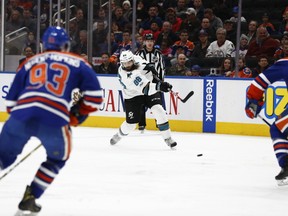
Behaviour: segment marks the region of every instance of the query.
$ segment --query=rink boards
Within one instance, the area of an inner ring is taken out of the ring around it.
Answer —
[[[202,78],[172,77],[167,77],[166,81],[172,83],[174,94],[165,92],[165,106],[171,129],[175,131],[192,132],[202,132],[228,134],[253,135],[269,136],[269,129],[265,123],[260,119],[256,119],[252,120],[247,118],[244,110],[246,102],[246,91],[252,80],[250,79],[237,79],[206,77]],[[123,122],[125,114],[122,91],[117,76],[98,75],[103,90],[104,100],[102,107],[98,112],[93,113],[83,125],[85,126],[117,128]],[[284,82],[278,82],[266,91],[266,101],[261,114],[264,117],[270,122],[275,118],[275,114],[279,114],[285,107],[288,101],[287,89]],[[14,73],[0,73],[1,96],[0,103],[0,121],[5,121],[8,116],[5,111],[4,101],[14,76]],[[156,129],[153,115],[147,110],[147,129]],[[194,91],[194,95],[184,103],[178,99],[177,95],[183,99],[190,91]]]

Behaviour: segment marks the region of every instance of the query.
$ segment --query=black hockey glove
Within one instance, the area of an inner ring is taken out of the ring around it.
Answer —
[[[150,71],[151,71],[153,75],[156,75],[157,77],[158,74],[155,68],[155,67],[154,63],[150,63],[146,64],[146,65],[144,69],[145,71],[146,69],[148,74]]]
[[[167,92],[171,91],[173,86],[171,84],[167,82],[158,82],[156,88],[158,91]]]

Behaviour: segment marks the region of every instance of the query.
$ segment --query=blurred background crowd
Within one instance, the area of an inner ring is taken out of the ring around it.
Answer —
[[[88,29],[88,21],[89,1],[79,0],[70,0],[70,7],[66,8],[65,1],[61,1],[62,11],[69,11],[69,22],[66,21],[64,13],[57,14],[59,10],[57,7],[58,1],[50,0],[42,0],[39,8],[36,0],[5,0],[4,26],[5,34],[5,55],[26,56],[18,61],[20,63],[37,53],[42,51],[41,42],[37,41],[37,21],[40,21],[40,36],[52,22],[65,26],[71,39],[71,51],[86,58],[92,65],[96,73],[109,74],[116,74],[119,65],[118,58],[122,50],[131,49],[134,53],[145,47],[145,35],[152,34],[154,47],[161,50],[165,64],[166,75],[189,76],[219,76],[249,78],[256,76],[279,59],[288,57],[288,0],[243,0],[239,9],[239,2],[235,0],[141,0],[125,0],[93,1],[93,27]],[[136,2],[135,8],[136,20],[136,25],[133,25],[133,2]],[[88,47],[92,46],[92,58],[88,58]],[[92,40],[88,42],[89,29],[92,31]],[[239,47],[238,54],[236,50],[237,42]],[[237,38],[237,26],[240,31]],[[37,19],[39,12],[41,16]]]

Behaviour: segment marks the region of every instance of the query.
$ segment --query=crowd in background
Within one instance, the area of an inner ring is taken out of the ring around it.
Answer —
[[[250,78],[256,76],[277,60],[288,56],[288,5],[283,5],[279,8],[270,8],[270,12],[265,5],[259,5],[258,10],[262,13],[245,13],[245,9],[250,10],[249,6],[244,6],[248,1],[243,1],[241,21],[241,35],[239,39],[240,46],[238,63],[235,63],[237,37],[238,1],[214,0],[163,0],[153,1],[137,0],[136,10],[137,22],[135,40],[137,44],[132,45],[132,0],[115,0],[111,2],[112,12],[111,34],[108,38],[108,6],[103,7],[95,3],[93,30],[93,56],[101,58],[101,65],[94,65],[94,69],[98,73],[113,74],[117,73],[120,51],[135,48],[134,52],[144,47],[143,38],[146,34],[153,34],[155,47],[161,50],[164,58],[166,69],[166,75],[201,76],[218,76]],[[37,0],[8,0],[6,6],[5,23],[5,34],[10,33],[24,26],[29,30],[26,40],[21,51],[30,55],[36,52],[36,30]],[[71,39],[71,52],[87,58],[87,1],[82,0],[78,1],[70,0],[70,3],[76,6],[72,11],[71,17],[76,17],[69,22],[69,35]],[[49,25],[49,0],[43,0],[41,4],[41,34]],[[235,73],[235,64],[238,64],[239,72]],[[110,53],[107,47],[111,47]],[[62,7],[66,6],[63,1]],[[13,54],[13,50],[9,51]]]

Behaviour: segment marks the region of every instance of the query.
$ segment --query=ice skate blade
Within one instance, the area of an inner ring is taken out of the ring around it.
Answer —
[[[280,186],[287,186],[288,184],[288,178],[281,180],[275,180],[277,181],[277,185]]]
[[[25,210],[27,211],[23,210],[25,211],[19,209],[14,216],[36,216],[40,213],[38,212],[33,212],[29,211]]]

